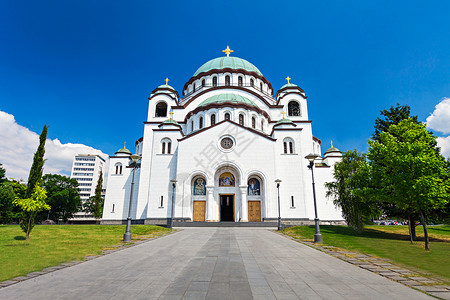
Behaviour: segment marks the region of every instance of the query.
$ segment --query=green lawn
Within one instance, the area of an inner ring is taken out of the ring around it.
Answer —
[[[75,260],[82,260],[85,256],[100,254],[103,249],[113,249],[115,245],[120,245],[125,231],[125,225],[110,226],[104,225],[37,225],[32,231],[26,246],[24,244],[25,235],[17,225],[0,225],[0,281],[6,280],[48,267]],[[131,225],[131,231],[135,240],[161,235],[169,231],[169,229],[151,225]]]
[[[323,237],[324,244],[334,246],[340,248],[390,259],[396,263],[402,265],[437,275],[447,282],[450,281],[450,225],[432,226],[428,227],[430,238],[430,243],[431,251],[424,251],[423,231],[421,226],[416,227],[417,235],[420,240],[413,244],[409,243],[408,226],[375,226],[367,226],[362,234],[357,233],[351,229],[345,226],[320,226]],[[299,226],[283,230],[283,233],[298,238],[312,240],[314,233],[314,226]]]

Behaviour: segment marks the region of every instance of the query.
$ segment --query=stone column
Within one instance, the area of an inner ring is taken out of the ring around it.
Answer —
[[[241,185],[243,186],[239,186],[241,193],[241,209],[240,214],[241,222],[248,222],[248,211],[247,192],[247,186]]]
[[[212,222],[217,221],[216,218],[214,211],[215,206],[216,208],[214,196],[213,194],[214,192],[214,186],[206,186],[207,192],[206,211],[206,221],[208,222]]]

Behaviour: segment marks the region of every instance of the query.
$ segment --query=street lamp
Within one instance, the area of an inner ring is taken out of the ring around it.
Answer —
[[[323,240],[320,231],[319,225],[319,221],[317,211],[316,198],[315,189],[314,172],[313,174],[314,163],[315,159],[319,156],[316,154],[310,153],[305,157],[309,162],[308,168],[311,170],[312,177],[313,197],[314,201],[315,219],[315,226],[314,243],[322,243]]]
[[[174,205],[175,189],[177,181],[176,179],[172,179],[171,181],[173,190],[172,191],[172,196],[171,213],[171,219],[170,226],[171,232],[173,231],[173,227],[174,209]]]
[[[131,236],[132,236],[130,231],[131,223],[131,212],[132,206],[133,192],[134,182],[135,170],[140,167],[138,163],[138,162],[141,158],[142,157],[136,154],[134,154],[129,157],[131,160],[130,165],[132,168],[132,178],[130,196],[129,207],[127,220],[126,231],[124,235],[123,241],[126,242],[130,242],[131,240]]]
[[[280,205],[280,195],[279,191],[280,183],[283,182],[279,179],[276,179],[275,182],[277,184],[278,196],[278,231],[282,230],[281,229],[281,222]]]

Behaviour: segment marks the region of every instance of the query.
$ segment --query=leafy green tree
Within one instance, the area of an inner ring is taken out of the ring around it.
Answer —
[[[45,145],[47,134],[48,125],[44,125],[42,132],[39,138],[40,142],[37,150],[34,155],[33,161],[28,178],[26,196],[29,199],[34,191],[34,189],[37,184],[41,184],[42,175],[44,163]]]
[[[78,189],[78,183],[75,179],[60,175],[54,174],[47,174],[43,176],[43,186],[47,193],[47,198],[46,202],[52,207],[48,214],[44,213],[43,219],[47,217],[53,220],[57,221],[61,219],[65,222],[70,218],[72,218],[74,213],[78,212],[81,207],[81,201]]]
[[[343,155],[342,160],[335,165],[333,173],[335,181],[326,183],[327,193],[327,197],[334,197],[334,204],[341,208],[344,217],[348,225],[359,232],[362,232],[364,221],[366,221],[376,214],[378,210],[371,199],[370,195],[364,192],[366,187],[370,184],[369,166],[367,163],[365,154],[360,153],[356,150],[351,151],[346,151]]]
[[[15,195],[13,187],[11,183],[9,182],[2,182],[4,183],[0,183],[0,224],[5,224],[10,222],[13,218],[13,212],[14,206],[13,202],[15,198]]]
[[[398,102],[395,107],[391,106],[389,110],[384,110],[380,111],[381,117],[377,117],[375,121],[375,127],[374,125],[375,131],[373,135],[372,134],[372,139],[376,141],[380,141],[380,133],[388,131],[390,126],[399,124],[403,120],[410,119],[416,123],[418,123],[418,116],[411,116],[410,110],[411,110],[410,106],[406,105],[400,105]]]
[[[426,128],[424,124],[419,124],[412,119],[402,121],[397,125],[391,125],[387,132],[383,132],[379,135],[380,141],[373,140],[369,141],[369,148],[368,157],[372,170],[372,179],[377,187],[372,189],[372,194],[381,200],[393,203],[401,209],[419,214],[424,229],[425,241],[425,249],[429,250],[429,241],[426,223],[426,214],[434,209],[443,209],[450,199],[450,184],[448,180],[448,167],[444,157],[437,152],[435,148],[429,146],[434,144],[436,139]]]
[[[31,231],[34,227],[34,220],[36,215],[41,211],[50,209],[50,207],[45,201],[46,197],[46,191],[37,183],[30,198],[26,198],[22,199],[17,197],[13,202],[16,205],[23,211],[23,217],[20,222],[21,229],[26,233],[26,238],[25,243],[29,239],[29,235]]]
[[[2,183],[6,181],[7,181],[6,175],[6,171],[2,166],[1,162],[0,165],[0,183]]]
[[[97,220],[97,224],[102,216],[103,212],[104,199],[101,195],[103,184],[103,175],[101,170],[100,172],[99,179],[98,179],[96,187],[94,196],[90,197],[83,205],[84,205],[84,211],[88,213],[91,213]]]

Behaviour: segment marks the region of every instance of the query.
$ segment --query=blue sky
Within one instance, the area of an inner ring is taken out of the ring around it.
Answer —
[[[340,150],[358,149],[365,152],[378,112],[398,102],[410,105],[421,121],[425,121],[442,99],[450,96],[450,1],[444,1],[231,1],[1,1],[0,9],[0,110],[14,116],[16,122],[34,132],[40,132],[44,124],[50,125],[48,137],[66,143],[85,144],[111,155],[127,141],[129,145],[142,136],[150,92],[167,78],[180,93],[184,84],[204,62],[224,54],[220,51],[229,45],[235,55],[255,64],[276,90],[284,84],[286,75],[304,89],[308,97],[309,116],[313,123],[313,134],[323,140],[323,152],[328,148],[331,139]]]

